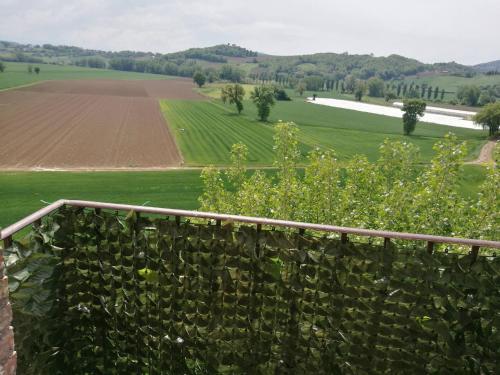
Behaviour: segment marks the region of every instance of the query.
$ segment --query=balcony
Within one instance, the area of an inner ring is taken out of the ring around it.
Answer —
[[[470,373],[485,374],[499,372],[500,344],[500,258],[496,256],[500,242],[370,230],[209,213],[83,201],[59,200],[2,231],[4,266],[0,268],[0,373],[14,374],[16,363],[20,374],[177,374],[247,373],[260,374]]]

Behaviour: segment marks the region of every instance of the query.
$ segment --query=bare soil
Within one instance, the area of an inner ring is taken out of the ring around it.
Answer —
[[[179,167],[182,162],[182,157],[159,107],[158,98],[192,100],[204,98],[193,90],[194,86],[190,80],[177,79],[156,81],[88,80],[52,81],[0,93],[0,132],[2,141],[0,145],[0,170],[64,169],[122,169]]]
[[[467,163],[468,164],[482,164],[489,163],[493,161],[493,152],[498,141],[492,140],[490,140],[483,146],[477,159],[474,160]]]

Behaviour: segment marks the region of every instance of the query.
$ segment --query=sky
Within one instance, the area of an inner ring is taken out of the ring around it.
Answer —
[[[45,43],[71,45],[87,48],[116,51],[123,50],[148,51],[164,53],[224,43],[232,43],[267,54],[287,55],[330,52],[387,56],[394,53],[428,62],[454,61],[465,64],[473,64],[500,59],[500,0],[340,0],[152,0],[148,1],[130,0],[0,0],[0,40],[37,44]]]

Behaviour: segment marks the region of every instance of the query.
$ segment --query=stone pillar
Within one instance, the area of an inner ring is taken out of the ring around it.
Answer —
[[[0,247],[0,375],[16,375],[16,367],[17,361],[16,353],[14,349],[14,338],[13,327],[11,326],[12,318],[12,310],[10,302],[9,303],[8,279],[5,274],[5,270],[3,254],[3,249]]]

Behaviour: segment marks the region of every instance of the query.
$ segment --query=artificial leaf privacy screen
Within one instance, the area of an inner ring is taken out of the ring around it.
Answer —
[[[65,207],[46,219],[41,226],[34,228],[28,242],[15,244],[7,253],[20,367],[24,373],[49,374],[82,374],[289,373],[440,373],[497,373],[500,354],[500,258],[440,253],[429,254],[424,250],[350,243],[344,244],[326,236],[241,226],[188,223],[166,218],[144,217],[131,213],[125,218],[114,213]]]

